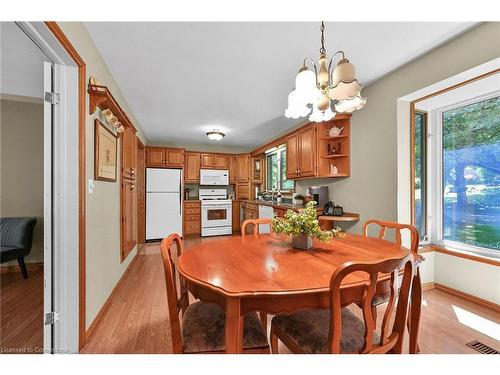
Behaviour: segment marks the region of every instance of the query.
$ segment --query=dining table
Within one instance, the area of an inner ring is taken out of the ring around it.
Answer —
[[[198,243],[186,250],[177,260],[177,268],[192,295],[202,301],[219,304],[226,311],[225,334],[226,353],[242,353],[244,315],[254,311],[275,315],[287,313],[302,309],[317,308],[328,308],[330,304],[330,279],[337,268],[347,262],[375,262],[408,255],[411,251],[405,247],[389,241],[349,233],[343,238],[322,242],[314,240],[312,249],[300,250],[292,248],[290,237],[273,233],[253,235],[219,237]],[[410,303],[410,353],[415,353],[417,349],[417,338],[422,296],[421,287],[413,288]],[[342,305],[346,306],[354,302],[351,296],[365,288],[368,280],[368,275],[364,273],[356,273],[346,276],[341,285]]]

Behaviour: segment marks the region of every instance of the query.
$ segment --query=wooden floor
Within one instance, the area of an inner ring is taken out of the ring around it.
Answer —
[[[96,328],[82,352],[87,353],[171,353],[171,346],[163,269],[158,244],[143,246],[134,263],[113,297],[110,308],[105,317]],[[500,325],[500,317],[493,311],[437,290],[424,292],[424,301],[419,341],[421,353],[478,353],[466,346],[467,341],[478,340],[499,350],[498,341],[462,323],[468,323],[459,314],[465,314],[469,320],[485,318]],[[189,239],[185,241],[186,249],[202,239]],[[287,353],[286,348],[280,346],[280,353]],[[379,318],[383,315],[379,310]],[[210,241],[209,238],[201,241]],[[463,320],[461,324],[459,317]]]
[[[43,269],[39,267],[35,269],[28,269],[28,279],[23,279],[21,272],[14,272],[0,273],[0,353],[39,353],[41,348],[43,348]]]

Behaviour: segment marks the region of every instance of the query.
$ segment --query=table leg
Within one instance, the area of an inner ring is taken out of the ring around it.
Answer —
[[[410,315],[409,344],[409,354],[415,354],[419,351],[418,346],[418,336],[420,320],[421,313],[422,297],[422,287],[421,283],[420,272],[418,268],[416,275],[413,281],[411,296],[411,304],[410,306],[411,310]]]
[[[238,354],[242,352],[243,342],[243,332],[244,318],[241,313],[241,304],[239,298],[227,298],[226,303],[225,339],[226,354]]]

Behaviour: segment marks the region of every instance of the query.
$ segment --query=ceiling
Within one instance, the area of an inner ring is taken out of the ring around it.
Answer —
[[[125,96],[150,144],[176,145],[209,148],[211,143],[204,134],[207,130],[220,129],[227,135],[217,146],[242,151],[251,149],[295,126],[298,121],[284,117],[288,94],[294,85],[294,78],[304,57],[318,58],[319,40],[319,23],[293,22],[282,23],[278,22],[233,23],[213,22],[197,23],[175,22],[90,22],[85,25]],[[329,53],[342,49],[357,69],[358,80],[365,86],[472,27],[474,23],[428,23],[416,22],[402,23],[337,22],[326,23],[325,46]]]
[[[43,98],[43,61],[50,61],[26,34],[13,22],[0,22],[0,29],[1,50],[0,57],[0,93],[3,95],[32,98]]]

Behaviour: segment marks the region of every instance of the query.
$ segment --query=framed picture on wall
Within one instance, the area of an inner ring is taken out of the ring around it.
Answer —
[[[95,160],[94,179],[97,180],[115,182],[117,177],[117,138],[113,132],[97,119],[95,121],[95,145],[94,156]]]

